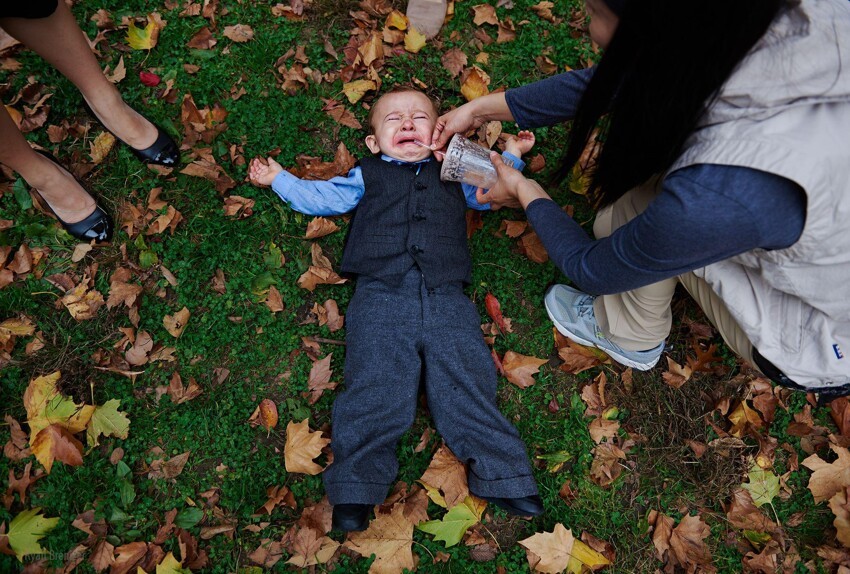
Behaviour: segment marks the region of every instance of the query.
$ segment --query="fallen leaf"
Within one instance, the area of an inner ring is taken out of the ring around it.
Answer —
[[[337,383],[331,383],[330,380],[332,373],[330,366],[333,354],[331,353],[322,359],[313,362],[308,378],[307,386],[311,395],[309,402],[311,405],[316,403],[325,390],[332,390],[336,388]]]
[[[111,399],[102,405],[94,408],[87,431],[87,442],[89,447],[93,447],[99,444],[98,439],[100,435],[107,436],[111,436],[123,439],[128,437],[130,421],[126,414],[118,411],[120,403],[120,399]]]
[[[489,316],[498,327],[500,331],[504,334],[512,332],[510,328],[506,323],[505,319],[502,314],[500,304],[497,298],[488,292],[485,298],[485,308]]]
[[[486,502],[468,495],[463,502],[450,508],[442,519],[424,522],[418,525],[418,529],[434,535],[434,541],[444,541],[448,548],[458,543],[469,528],[480,521],[482,513],[486,507]]]
[[[417,53],[426,45],[427,39],[426,35],[422,33],[414,27],[410,27],[404,37],[404,44],[406,52]]]
[[[496,14],[494,6],[487,4],[482,4],[471,7],[474,13],[473,23],[477,26],[484,24],[498,25],[499,21]]]
[[[330,560],[335,553],[340,544],[328,537],[310,528],[299,528],[291,540],[292,555],[287,561],[288,564],[292,564],[300,568],[305,568],[319,564],[323,564]]]
[[[82,443],[78,440],[65,428],[57,424],[52,424],[38,432],[31,444],[31,449],[36,458],[44,467],[46,472],[50,474],[53,463],[57,460],[71,466],[79,466],[83,465],[82,454]]]
[[[405,518],[403,505],[396,505],[390,513],[377,515],[366,530],[361,532],[351,532],[343,546],[367,558],[373,554],[377,557],[369,570],[370,574],[401,574],[405,569],[412,571],[415,566],[412,550],[413,525]]]
[[[267,398],[262,400],[259,406],[259,418],[262,425],[267,431],[269,431],[277,426],[278,422],[278,410],[275,402]]]
[[[186,326],[191,314],[189,310],[184,306],[182,309],[173,315],[165,315],[163,319],[163,324],[165,328],[172,336],[176,338],[180,337]]]
[[[116,138],[109,131],[102,131],[90,144],[90,155],[92,162],[96,165],[101,163],[107,156],[116,142]]]
[[[535,383],[533,375],[539,372],[539,368],[549,360],[541,359],[531,356],[527,356],[511,351],[507,351],[502,359],[502,363],[507,380],[520,388],[527,388],[531,386]]]
[[[323,448],[329,444],[330,440],[323,437],[320,431],[310,431],[307,418],[300,423],[288,422],[286,432],[286,442],[284,452],[286,471],[292,473],[298,472],[313,475],[320,473],[325,469],[312,460],[320,455]]]
[[[850,547],[850,496],[847,495],[850,493],[850,487],[845,487],[830,498],[829,502],[829,506],[835,517],[833,524],[836,529],[836,537],[845,548]]]
[[[366,79],[361,79],[346,83],[343,86],[343,91],[350,103],[354,104],[364,96],[366,92],[376,90],[378,86],[375,81]]]
[[[235,217],[238,219],[245,219],[253,214],[253,208],[256,200],[236,195],[230,195],[224,198],[224,205],[223,207],[225,216],[230,217]]]
[[[680,388],[684,383],[690,379],[692,372],[691,366],[682,367],[667,355],[668,370],[662,374],[662,377],[668,385],[676,389]]]
[[[126,41],[131,48],[138,50],[151,50],[156,46],[161,28],[161,20],[156,13],[148,14],[148,24],[143,28],[138,28],[133,21],[129,23],[127,32]]]
[[[480,67],[474,66],[466,70],[462,76],[461,85],[461,93],[468,102],[478,97],[485,95],[489,93],[488,87],[490,82],[490,78]]]
[[[266,514],[270,515],[277,506],[285,506],[292,509],[296,508],[297,504],[294,496],[288,487],[284,486],[271,486],[266,489],[267,501],[254,513],[258,515]]]
[[[224,36],[238,43],[244,43],[250,41],[254,36],[254,32],[252,28],[247,25],[238,24],[233,26],[226,26],[223,32]]]
[[[518,243],[521,252],[530,260],[536,263],[546,263],[549,259],[548,253],[538,235],[535,232],[531,231],[521,237]]]
[[[445,69],[450,72],[450,77],[453,78],[457,77],[468,63],[468,59],[465,53],[461,50],[457,48],[453,48],[444,52],[441,58],[441,62]]]
[[[87,286],[87,281],[85,277],[77,286],[65,293],[61,300],[62,304],[66,307],[72,317],[78,321],[88,320],[93,318],[99,309],[105,302],[101,293],[94,289],[89,290]]]
[[[316,239],[330,234],[338,230],[339,228],[334,222],[323,217],[315,217],[308,223],[306,232],[305,239]]]
[[[520,541],[519,544],[526,548],[528,564],[533,571],[548,573],[558,573],[566,571],[576,574],[601,568],[610,564],[608,559],[582,542],[575,539],[570,530],[558,522],[551,533],[547,532],[539,533]]]
[[[813,454],[802,461],[802,465],[813,471],[808,483],[808,487],[812,494],[816,504],[827,500],[850,485],[850,453],[847,448],[829,444],[830,449],[837,455],[837,459],[832,463],[828,463],[821,459],[817,454]]]
[[[779,478],[772,471],[762,469],[757,465],[753,465],[748,474],[749,482],[742,485],[742,487],[750,492],[753,501],[756,507],[771,503],[774,497],[778,496],[780,489],[780,483]]]
[[[447,446],[443,445],[439,448],[425,472],[418,482],[425,486],[429,496],[435,503],[446,508],[451,508],[459,504],[469,496],[465,467],[456,457]]]
[[[41,513],[41,508],[34,508],[20,512],[10,523],[8,533],[0,535],[0,540],[5,538],[19,560],[26,556],[36,554],[45,554],[45,550],[40,546],[39,541],[43,537],[59,523],[59,518],[45,518]]]
[[[86,428],[92,415],[94,407],[87,405],[77,404],[71,399],[62,395],[58,389],[58,384],[61,374],[58,370],[52,373],[32,379],[24,393],[23,400],[24,406],[27,412],[27,420],[30,430],[30,444],[34,443],[40,431],[54,424],[67,430],[72,434],[80,432]]]

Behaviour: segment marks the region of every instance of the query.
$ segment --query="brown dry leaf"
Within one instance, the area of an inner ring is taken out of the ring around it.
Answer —
[[[469,494],[466,476],[466,470],[464,466],[456,457],[447,446],[443,445],[435,454],[428,468],[418,482],[424,485],[429,492],[429,496],[436,503],[447,508],[451,508],[463,502]],[[443,504],[436,500],[434,490],[439,491],[436,496],[441,498]]]
[[[253,208],[256,200],[236,195],[231,195],[224,198],[224,202],[223,207],[225,216],[230,217],[235,217],[240,220],[248,217],[253,214]]]
[[[296,157],[296,161],[297,167],[289,170],[295,175],[303,179],[318,180],[327,180],[339,175],[347,175],[351,169],[355,166],[356,160],[352,154],[348,151],[344,143],[342,142],[338,145],[333,162],[324,162],[317,158],[306,156],[300,156]]]
[[[331,269],[322,267],[310,266],[306,272],[301,275],[297,281],[298,286],[312,292],[318,284],[342,284],[348,280],[341,277]]]
[[[504,21],[498,23],[498,33],[496,43],[499,44],[510,42],[516,39],[516,30],[515,26],[510,18],[506,17]]]
[[[307,384],[310,395],[309,405],[315,404],[321,396],[325,390],[334,390],[338,384],[330,381],[332,373],[330,366],[333,353],[331,353],[322,359],[315,361],[312,365]]]
[[[57,424],[52,424],[40,430],[31,444],[31,449],[36,458],[44,467],[47,473],[50,474],[54,461],[57,460],[71,466],[79,466],[83,465],[82,454],[82,443],[78,440],[65,428]]]
[[[126,544],[118,547],[114,549],[116,556],[114,561],[111,565],[110,574],[126,574],[134,571],[137,566],[145,557],[148,551],[148,545],[144,542],[139,541]]]
[[[324,564],[335,554],[337,549],[340,545],[339,543],[311,528],[298,528],[292,539],[290,548],[293,554],[287,561],[288,564],[292,564],[300,568],[305,568],[319,564]]]
[[[210,50],[217,42],[208,27],[204,27],[194,35],[187,44],[187,47],[200,50]]]
[[[478,97],[488,94],[489,92],[490,77],[480,68],[476,66],[472,66],[464,71],[461,81],[461,93],[468,102]]]
[[[592,420],[588,427],[591,438],[599,445],[605,438],[610,442],[617,436],[620,426],[619,420],[608,420],[600,417]]]
[[[693,371],[690,366],[684,366],[680,365],[667,355],[668,370],[662,374],[662,377],[668,385],[676,389],[680,388],[683,384],[689,380]]]
[[[457,48],[452,48],[444,53],[441,58],[441,62],[444,67],[450,74],[451,78],[457,77],[463,70],[468,63],[467,55],[461,50]]]
[[[536,263],[544,263],[549,260],[548,253],[538,235],[534,231],[530,231],[522,236],[518,243],[520,250],[527,258]]]
[[[330,117],[340,124],[355,129],[362,129],[362,125],[356,118],[353,113],[344,106],[333,100],[325,100],[326,105],[323,109],[326,113]]]
[[[129,365],[138,366],[146,364],[149,359],[149,355],[153,348],[154,344],[150,335],[145,331],[139,331],[131,348],[125,354],[125,358]]]
[[[312,460],[320,455],[323,448],[330,443],[330,439],[325,439],[320,431],[310,431],[307,418],[300,423],[288,422],[286,432],[286,442],[284,451],[286,471],[293,473],[298,472],[313,475],[320,473],[325,469]]]
[[[92,551],[89,561],[92,565],[96,572],[101,572],[112,565],[115,561],[115,547],[105,539],[101,539],[97,544]]]
[[[516,238],[522,235],[528,227],[528,222],[524,221],[502,220],[499,230],[500,232],[504,231],[505,235],[511,238]]]
[[[531,6],[531,9],[541,18],[549,21],[555,24],[556,20],[551,11],[555,4],[550,1],[544,0],[535,5]]]
[[[614,444],[605,442],[598,445],[592,450],[594,457],[591,467],[591,479],[598,485],[604,487],[608,486],[616,480],[622,472],[623,467],[620,461],[626,459],[625,452]]]
[[[558,351],[559,356],[564,362],[559,368],[567,373],[576,374],[596,366],[610,361],[607,355],[598,349],[581,345],[570,340],[565,340],[564,346],[560,347]]]
[[[716,355],[717,347],[713,344],[709,346],[707,350],[703,350],[695,339],[692,344],[692,347],[695,352],[696,356],[687,358],[687,364],[692,372],[706,372],[711,373],[715,371],[711,365],[718,362],[722,362],[722,358]]]
[[[254,32],[251,26],[239,24],[231,26],[226,26],[223,32],[224,36],[238,43],[244,43],[250,41],[254,36]]]
[[[261,515],[266,514],[271,515],[274,509],[279,506],[285,506],[292,509],[297,509],[297,504],[294,496],[288,487],[284,486],[271,486],[266,489],[266,493],[268,498],[266,502],[255,512],[255,515]]]
[[[334,222],[323,217],[315,217],[308,223],[306,232],[305,239],[316,239],[330,234],[338,230],[339,228]]]
[[[763,511],[755,506],[750,492],[743,488],[738,488],[733,492],[732,499],[726,510],[726,516],[732,526],[741,530],[749,530],[760,533],[767,533],[771,534],[776,533],[779,527],[765,515]]]
[[[669,541],[670,551],[668,564],[685,568],[692,572],[698,567],[701,572],[716,572],[712,562],[712,558],[705,540],[710,534],[710,530],[706,523],[698,516],[686,515],[673,530]]]
[[[4,417],[5,422],[9,425],[11,436],[9,440],[4,446],[4,453],[6,457],[13,461],[18,461],[31,455],[31,451],[27,446],[28,442],[27,435],[22,429],[19,422],[9,415],[7,413]]]
[[[829,502],[829,506],[835,516],[833,523],[836,529],[836,537],[841,544],[845,547],[850,547],[850,487],[845,487],[830,498]]]
[[[284,304],[280,293],[273,285],[269,287],[269,291],[265,303],[266,305],[272,313],[280,312],[284,310]]]
[[[85,276],[79,284],[72,289],[66,292],[61,301],[75,320],[80,321],[92,319],[100,308],[105,302],[101,293],[94,289],[89,290],[87,286],[88,282],[88,276]]]
[[[163,478],[170,479],[180,475],[182,472],[189,458],[191,451],[186,451],[167,460],[157,459],[152,461],[150,465],[150,470],[147,477],[151,479]]]
[[[412,549],[413,524],[404,515],[404,505],[396,505],[390,514],[379,514],[370,524],[367,530],[360,532],[351,532],[344,546],[365,557],[375,554],[376,558],[369,570],[369,574],[400,574],[406,569],[412,571],[415,565]]]
[[[180,173],[191,176],[204,178],[212,182],[217,192],[221,194],[236,186],[236,182],[215,162],[208,159],[198,159],[181,170]]]
[[[276,427],[279,419],[277,405],[270,399],[266,398],[261,401],[259,407],[259,419],[262,426],[268,431]]]
[[[188,385],[184,387],[182,383],[182,378],[177,371],[172,376],[167,392],[172,402],[176,404],[181,404],[195,398],[200,395],[203,391],[194,378],[190,377]]]
[[[119,266],[113,273],[110,280],[110,289],[106,305],[109,310],[122,303],[129,308],[134,305],[138,297],[143,291],[143,287],[139,285],[128,283],[132,276],[131,270]]]
[[[334,332],[340,329],[344,326],[344,316],[340,315],[337,302],[334,300],[327,300],[323,306],[325,310],[326,321],[329,331]]]
[[[166,330],[175,338],[179,338],[184,330],[187,324],[191,314],[187,307],[183,307],[182,309],[173,315],[166,315],[163,319],[163,324]]]
[[[830,449],[837,455],[837,460],[831,463],[827,463],[816,454],[811,455],[802,461],[802,465],[813,471],[808,483],[808,487],[812,494],[816,504],[830,499],[837,493],[850,486],[850,453],[847,448],[829,444]]]
[[[282,557],[284,553],[283,544],[279,541],[273,541],[270,539],[262,539],[260,545],[247,557],[255,563],[265,567],[270,568],[276,564]]]
[[[473,23],[477,26],[484,24],[498,25],[499,21],[495,11],[495,7],[488,4],[482,4],[471,7],[474,13]]]
[[[513,384],[521,388],[528,388],[534,384],[533,375],[539,372],[539,368],[549,360],[541,359],[531,356],[527,356],[511,351],[507,351],[502,359],[502,363],[506,378]]]
[[[32,462],[28,462],[25,467],[20,479],[17,478],[13,469],[9,468],[9,480],[6,494],[4,496],[4,507],[9,510],[14,500],[13,493],[17,492],[22,505],[26,505],[26,492],[33,483],[44,476],[40,468],[33,477],[31,473]]]

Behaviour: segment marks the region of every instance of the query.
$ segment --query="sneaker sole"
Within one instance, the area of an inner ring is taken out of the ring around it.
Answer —
[[[561,328],[544,302],[544,306],[548,316],[559,333],[573,341],[582,345],[599,349],[607,355],[621,364],[641,371],[647,371],[654,367],[660,359],[660,355],[653,361],[649,363],[641,363],[628,358],[613,351],[603,348],[591,341],[582,338]]]

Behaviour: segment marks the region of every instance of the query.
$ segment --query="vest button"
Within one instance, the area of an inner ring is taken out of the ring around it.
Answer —
[[[424,252],[424,249],[415,244],[410,247],[410,249],[411,253],[415,255],[420,254]]]
[[[422,182],[418,181],[414,184],[415,189],[420,190],[422,190],[426,189],[427,185]]]

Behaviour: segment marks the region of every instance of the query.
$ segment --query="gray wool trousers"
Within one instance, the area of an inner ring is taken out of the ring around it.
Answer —
[[[480,331],[480,316],[458,282],[427,290],[420,270],[415,266],[397,287],[362,276],[346,312],[346,357],[344,373],[345,390],[335,399],[332,416],[332,440],[333,462],[322,475],[330,504],[378,504],[384,501],[399,469],[395,451],[400,438],[414,422],[420,381],[424,383],[428,404],[437,430],[457,457],[467,465],[470,492],[481,497],[518,498],[538,493],[526,449],[516,429],[500,412],[496,404],[497,377],[492,358]]]

